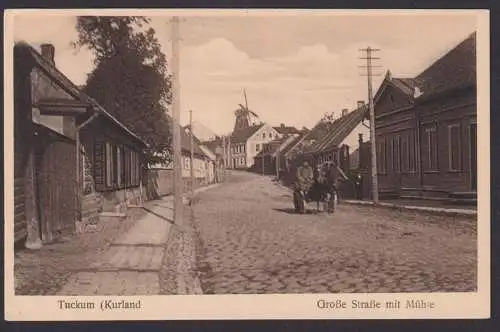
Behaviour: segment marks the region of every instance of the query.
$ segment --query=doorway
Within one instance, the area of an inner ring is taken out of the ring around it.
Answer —
[[[51,241],[55,237],[73,232],[75,225],[76,201],[76,169],[75,165],[76,155],[74,142],[47,130],[40,129],[40,138],[38,150],[38,155],[37,172],[39,212],[41,225],[42,241]]]

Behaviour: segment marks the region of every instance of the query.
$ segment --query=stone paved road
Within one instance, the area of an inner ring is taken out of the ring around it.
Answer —
[[[297,215],[292,212],[292,200],[289,192],[273,183],[271,179],[245,173],[233,173],[229,182],[217,188],[199,194],[193,212],[199,244],[197,267],[204,293],[304,293],[393,292],[427,292],[476,291],[476,243],[475,220],[452,217],[434,216],[378,208],[341,205],[333,216],[319,214]]]

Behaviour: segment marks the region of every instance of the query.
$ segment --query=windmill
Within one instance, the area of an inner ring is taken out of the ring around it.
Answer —
[[[236,131],[240,129],[247,128],[254,124],[259,117],[256,113],[252,111],[248,108],[248,105],[246,91],[244,88],[243,92],[245,101],[245,105],[239,104],[239,109],[237,109],[234,113],[236,117],[234,129],[233,131]]]

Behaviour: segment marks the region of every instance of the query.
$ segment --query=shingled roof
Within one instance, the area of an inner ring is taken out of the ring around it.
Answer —
[[[338,147],[353,130],[361,123],[363,119],[366,115],[368,111],[368,107],[365,105],[335,120],[331,125],[327,134],[320,140],[304,152],[309,153],[316,153],[324,151],[330,149]]]
[[[296,141],[297,138],[292,136],[287,136],[289,137],[285,137],[277,139],[265,144],[264,145],[265,148],[261,149],[257,155],[254,157],[260,157],[264,154],[265,155],[270,155],[274,157],[278,151],[279,148],[280,150],[280,154],[284,153],[284,152],[292,143]]]
[[[244,143],[261,128],[265,125],[263,123],[261,124],[255,125],[235,131],[231,134],[231,143]]]
[[[24,42],[17,42],[14,47],[14,51],[16,55],[27,56],[34,60],[35,64],[41,68],[45,72],[53,79],[57,81],[67,92],[75,98],[87,104],[89,108],[91,108],[101,114],[121,129],[131,137],[142,145],[147,147],[147,143],[138,136],[107,111],[95,100],[80,90],[80,87],[76,85],[70,80],[53,64],[49,62],[36,50],[30,45]]]
[[[417,102],[422,101],[446,91],[461,88],[470,87],[476,85],[476,33],[473,33],[467,38],[436,61],[415,78],[402,78],[392,77],[390,71],[388,71],[384,80],[374,98],[375,105],[384,92],[386,85],[390,85],[398,89]],[[418,95],[414,94],[418,88]]]
[[[468,37],[438,60],[415,78],[422,93],[421,99],[446,91],[458,88],[462,88],[476,85],[476,33],[474,32]]]

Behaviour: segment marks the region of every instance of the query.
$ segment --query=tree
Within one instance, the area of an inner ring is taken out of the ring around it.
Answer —
[[[150,22],[149,18],[135,16],[111,17],[82,16],[77,18],[76,29],[78,33],[78,38],[73,44],[75,48],[84,47],[93,51],[95,68],[88,76],[84,92],[94,98],[108,111],[140,137],[148,143],[149,147],[145,152],[148,163],[169,161],[171,141],[169,120],[167,109],[171,102],[171,81],[168,73],[166,57],[162,51],[154,29],[148,26]]]

